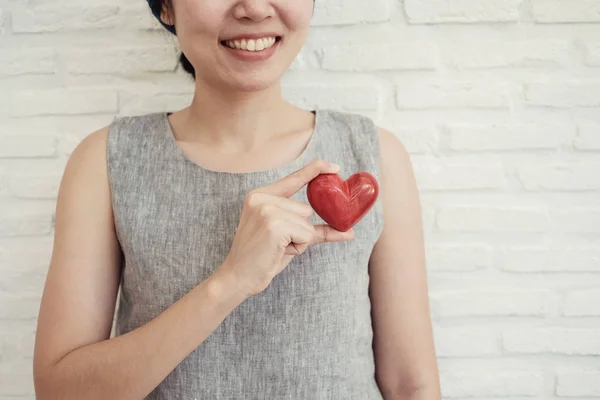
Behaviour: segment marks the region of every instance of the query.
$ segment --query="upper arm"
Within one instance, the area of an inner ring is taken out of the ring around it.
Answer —
[[[370,264],[372,309],[374,330],[374,344],[378,382],[389,390],[409,389],[429,383],[435,384],[437,369],[429,310],[427,277],[425,263],[425,255],[419,195],[409,155],[399,140],[389,132],[380,128],[379,135],[381,154],[381,191],[384,220],[383,231],[372,253]]]
[[[87,136],[77,147],[68,160],[59,189],[56,210],[54,244],[40,309],[34,355],[34,374],[38,380],[45,371],[68,353],[80,347],[109,338],[120,277],[120,249],[115,235],[106,164],[106,148],[108,129],[104,128]]]

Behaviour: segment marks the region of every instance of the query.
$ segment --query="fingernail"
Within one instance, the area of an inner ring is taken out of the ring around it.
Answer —
[[[337,171],[341,168],[340,167],[338,164],[333,163],[329,163],[329,166],[330,170]]]

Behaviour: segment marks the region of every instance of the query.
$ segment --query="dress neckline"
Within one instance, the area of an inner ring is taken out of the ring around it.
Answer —
[[[240,172],[218,171],[201,166],[191,159],[188,156],[177,143],[175,136],[168,117],[172,113],[168,112],[160,113],[159,116],[163,126],[162,131],[166,134],[167,150],[174,153],[177,158],[191,168],[196,170],[200,173],[219,176],[240,177],[247,177],[269,175],[279,172],[299,169],[314,158],[311,155],[320,137],[320,131],[321,121],[324,111],[316,109],[311,111],[315,116],[313,131],[307,144],[299,156],[287,163],[280,166],[256,171]]]

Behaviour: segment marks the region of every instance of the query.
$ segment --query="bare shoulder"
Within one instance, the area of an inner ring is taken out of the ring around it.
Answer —
[[[406,174],[412,175],[412,166],[410,156],[402,142],[390,131],[384,128],[377,126],[378,138],[380,146],[381,165],[383,174],[393,172],[395,176]]]
[[[73,164],[80,165],[84,164],[91,166],[105,159],[106,155],[106,148],[108,140],[109,126],[106,126],[90,133],[76,146],[71,155],[68,162],[72,166]]]
[[[75,148],[68,159],[63,176],[62,186],[69,187],[69,184],[75,181],[77,186],[85,185],[85,186],[97,184],[101,181],[97,178],[106,178],[106,152],[108,137],[109,127],[105,126],[87,135]]]

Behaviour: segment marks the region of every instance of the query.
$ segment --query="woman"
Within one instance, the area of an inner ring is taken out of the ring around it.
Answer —
[[[313,6],[310,0],[178,0],[149,2],[153,11],[180,42],[184,67],[195,76],[195,95],[191,106],[176,112],[117,118],[108,126],[87,136],[74,151],[66,167],[57,202],[55,244],[40,311],[34,362],[35,388],[39,399],[418,399],[439,400],[439,382],[429,317],[419,201],[409,158],[401,144],[392,135],[361,116],[329,110],[301,110],[282,99],[280,78],[299,52],[308,33]],[[350,232],[339,232],[324,224],[306,202],[306,184],[321,173],[346,174],[368,171],[378,179],[381,191],[375,206]],[[115,338],[109,338],[119,284],[121,288]]]

